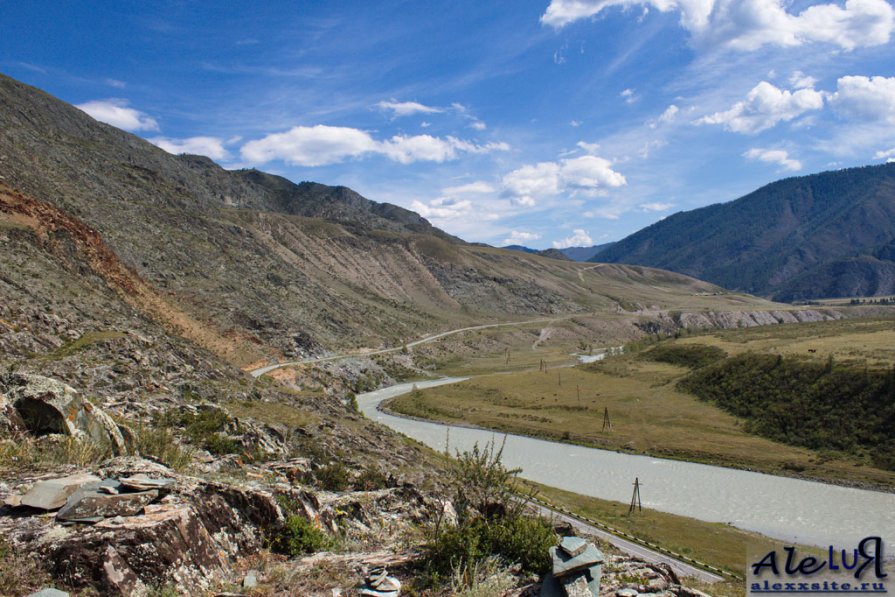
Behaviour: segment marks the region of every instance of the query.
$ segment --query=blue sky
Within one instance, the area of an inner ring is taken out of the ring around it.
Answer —
[[[542,248],[615,241],[671,213],[735,198],[777,178],[895,159],[895,9],[888,0],[604,0],[237,2],[75,2],[0,0],[0,71],[45,90],[103,120],[141,136],[172,152],[205,153],[227,168],[255,167],[298,180],[347,185],[373,200],[391,202],[419,211],[435,224],[466,239],[499,245],[512,242]]]

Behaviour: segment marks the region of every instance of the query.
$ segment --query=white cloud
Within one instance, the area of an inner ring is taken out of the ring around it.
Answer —
[[[697,120],[696,124],[722,124],[730,131],[747,134],[754,134],[772,127],[782,121],[790,121],[807,111],[822,109],[824,101],[824,93],[811,89],[799,89],[793,92],[780,89],[763,80],[747,94],[746,100],[735,103],[729,110],[712,114]]]
[[[241,155],[248,162],[257,164],[277,160],[282,160],[291,164],[305,166],[318,166],[336,163],[350,157],[356,157],[378,150],[378,143],[366,132],[354,128],[318,125],[311,127],[297,126],[284,133],[275,133],[258,140],[247,142],[241,149]]]
[[[430,201],[427,203],[417,200],[413,201],[410,208],[426,218],[447,219],[455,219],[467,216],[472,212],[472,203],[468,200],[458,200],[448,197],[441,197]]]
[[[895,124],[895,77],[876,76],[872,77],[860,76],[846,76],[838,79],[836,92],[830,95],[830,102],[836,110],[851,118],[874,121],[882,121],[891,124]]]
[[[574,229],[572,235],[564,239],[552,242],[554,248],[559,249],[570,247],[582,247],[594,245],[594,242],[587,232],[582,229]]]
[[[635,94],[634,90],[630,88],[626,88],[619,94],[624,100],[626,104],[632,104],[636,102],[639,98]]]
[[[657,212],[666,211],[674,207],[674,204],[670,203],[654,202],[644,203],[639,205],[639,208],[644,211]]]
[[[158,131],[159,127],[155,119],[140,111],[128,106],[129,102],[125,99],[113,98],[103,100],[96,100],[77,105],[75,106],[97,120],[127,131]]]
[[[803,89],[807,88],[809,89],[814,88],[817,82],[816,78],[807,75],[800,70],[796,70],[792,74],[789,79],[790,84],[792,85],[793,89]]]
[[[795,159],[790,158],[787,151],[783,150],[752,148],[743,154],[743,157],[752,160],[756,160],[768,163],[773,163],[782,166],[785,170],[792,171],[797,171],[801,169],[802,165],[800,161]]]
[[[487,125],[483,122],[478,120],[474,120],[469,126],[473,129],[479,131],[483,131],[487,129]]]
[[[424,105],[416,102],[397,102],[395,99],[390,101],[379,101],[376,105],[380,110],[387,111],[391,111],[394,117],[400,117],[407,116],[419,113],[441,113],[445,111],[442,109]]]
[[[512,230],[509,237],[505,238],[502,243],[504,245],[523,245],[528,242],[540,239],[541,235],[537,233],[528,232],[522,231]]]
[[[571,127],[576,128],[580,126],[581,124],[581,122],[573,119],[573,120],[570,121],[569,124]]]
[[[563,193],[575,194],[581,192],[587,195],[593,195],[606,188],[620,187],[627,184],[625,177],[611,168],[611,161],[590,154],[576,158],[566,159],[555,162],[546,162],[524,166],[507,174],[503,178],[505,193],[513,198],[520,205],[534,205],[537,197],[554,196]]]
[[[157,137],[149,139],[149,141],[168,152],[176,155],[186,153],[206,156],[214,160],[220,160],[229,158],[229,152],[224,148],[225,143],[222,139],[214,137],[202,136],[178,139],[163,137]]]
[[[122,89],[126,87],[126,83],[122,81],[115,79],[110,78],[106,79],[106,83],[110,86],[115,88]]]
[[[651,6],[662,12],[675,11],[680,12],[680,24],[689,32],[697,43],[719,43],[741,51],[754,50],[766,44],[787,47],[814,42],[832,43],[848,51],[857,47],[881,45],[887,43],[895,26],[895,11],[886,0],[846,0],[844,7],[834,2],[810,6],[798,14],[790,13],[784,0],[552,0],[540,22],[558,29],[579,20],[595,17],[605,10],[612,7]]]
[[[493,142],[481,145],[452,137],[440,138],[427,135],[406,136],[398,135],[383,141],[376,140],[367,132],[353,128],[316,125],[312,127],[297,126],[284,133],[275,133],[258,140],[248,142],[241,149],[242,157],[249,163],[257,164],[277,160],[300,166],[318,166],[337,163],[349,158],[355,158],[369,154],[380,154],[400,163],[407,164],[419,161],[443,162],[457,158],[460,153],[482,154],[497,151],[506,151],[510,147],[505,143]]]
[[[474,182],[457,186],[444,188],[442,191],[444,194],[449,196],[465,194],[483,194],[494,193],[495,189],[491,184],[484,181],[476,181]]]
[[[890,149],[877,151],[874,156],[874,159],[880,160],[885,159],[890,163],[895,162],[895,147]]]

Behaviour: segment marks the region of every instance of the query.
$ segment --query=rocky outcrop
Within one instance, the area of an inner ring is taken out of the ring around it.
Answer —
[[[0,425],[9,428],[24,427],[31,435],[63,434],[86,440],[102,445],[109,445],[116,454],[127,454],[127,446],[123,435],[115,422],[101,409],[85,399],[73,388],[57,380],[37,375],[23,374],[13,374],[0,381],[0,389],[5,390],[5,398],[0,403],[0,411],[9,412],[9,404],[19,417],[8,415]]]

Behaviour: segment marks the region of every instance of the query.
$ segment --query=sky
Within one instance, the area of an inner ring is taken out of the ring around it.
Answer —
[[[471,241],[542,248],[591,245],[618,240],[675,212],[734,199],[779,178],[895,160],[895,8],[888,0],[482,0],[275,1],[261,2],[0,0],[0,72],[50,92],[100,120],[137,134],[169,152],[205,154],[227,169],[254,167],[290,178],[351,187],[370,199],[414,209],[442,229]]]

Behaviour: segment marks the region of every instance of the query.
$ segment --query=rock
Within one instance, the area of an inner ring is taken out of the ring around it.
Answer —
[[[368,597],[399,597],[399,591],[381,591],[365,587],[360,590],[360,595]]]
[[[146,586],[120,556],[115,548],[109,545],[106,550],[106,557],[103,563],[103,569],[109,589],[121,595],[137,597],[143,597],[149,593]]]
[[[545,576],[541,585],[539,596],[542,597],[565,597],[565,593],[561,584],[558,579],[554,576],[552,572],[548,572]]]
[[[604,559],[603,555],[596,547],[588,543],[586,549],[577,556],[572,557],[565,553],[562,549],[555,547],[550,548],[550,554],[553,563],[552,568],[553,574],[558,578],[584,568],[588,568],[602,563]]]
[[[71,495],[81,488],[87,486],[98,487],[101,479],[91,474],[80,474],[66,477],[37,482],[21,499],[21,505],[46,510],[56,510],[62,507]]]
[[[586,575],[582,574],[565,577],[560,581],[567,597],[598,597],[598,593],[592,592]]]
[[[103,519],[121,516],[134,516],[143,512],[145,506],[158,498],[159,492],[155,490],[133,493],[127,493],[112,495],[95,491],[89,491],[80,490],[70,497],[63,508],[56,515],[57,521],[72,522],[97,522]]]
[[[396,578],[391,576],[387,576],[378,584],[373,587],[380,591],[390,592],[392,591],[396,592],[400,591],[401,586],[401,582]]]
[[[129,477],[119,479],[120,484],[124,487],[138,491],[146,491],[155,489],[164,491],[171,488],[177,481],[173,478],[166,477],[158,478],[151,478],[145,474],[140,473]]]
[[[69,597],[69,593],[52,588],[45,588],[39,591],[28,595],[27,597]]]
[[[582,554],[588,548],[588,542],[581,538],[573,536],[567,536],[562,538],[560,545],[560,548],[572,557],[576,557]]]
[[[679,593],[680,597],[711,597],[711,596],[697,589],[683,586],[681,586]]]
[[[0,434],[7,435],[17,434],[27,432],[27,428],[23,420],[18,412],[4,394],[0,394]]]
[[[258,584],[258,580],[259,572],[254,570],[250,570],[246,575],[244,579],[242,584],[243,588],[248,589],[255,588]]]
[[[638,591],[630,588],[620,589],[620,590],[616,591],[616,597],[637,597]]]
[[[37,375],[27,374],[12,374],[3,380],[7,390],[6,396],[20,416],[26,429],[33,435],[38,436],[54,433],[64,434],[101,443],[108,443],[118,455],[127,452],[125,440],[114,421],[102,410],[83,398],[75,389],[57,380]]]

